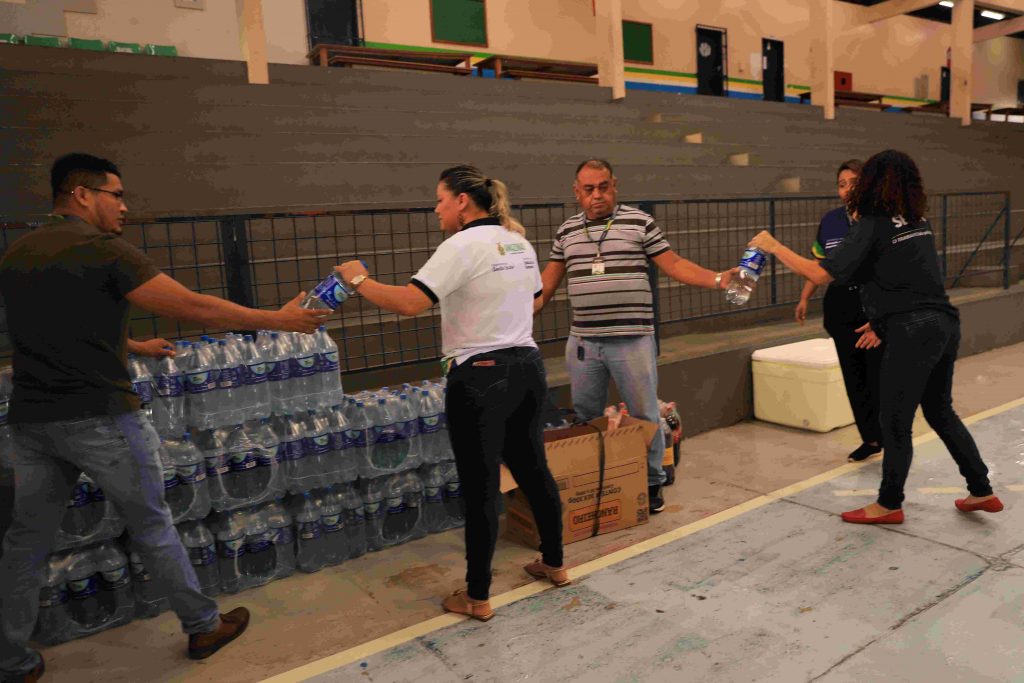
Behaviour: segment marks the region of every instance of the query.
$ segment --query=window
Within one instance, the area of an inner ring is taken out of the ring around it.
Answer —
[[[483,46],[487,45],[485,0],[430,0],[432,36],[434,41]]]
[[[624,56],[625,61],[649,64],[653,64],[653,51],[652,24],[630,21],[623,21],[623,34]]]

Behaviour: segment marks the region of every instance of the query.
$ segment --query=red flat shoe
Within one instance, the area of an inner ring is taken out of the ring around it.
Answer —
[[[904,520],[904,514],[901,508],[884,515],[873,517],[867,517],[863,509],[858,509],[842,513],[841,517],[844,522],[860,524],[901,524]]]
[[[978,503],[968,503],[964,501],[967,499],[955,499],[955,505],[960,511],[964,512],[983,511],[991,513],[999,512],[1003,510],[1004,506],[998,497],[994,497]]]

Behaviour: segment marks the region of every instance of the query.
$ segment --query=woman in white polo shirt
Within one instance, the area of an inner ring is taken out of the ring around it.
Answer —
[[[534,300],[543,290],[536,255],[520,224],[512,218],[505,184],[487,177],[471,165],[445,169],[438,184],[436,209],[442,231],[449,235],[407,286],[388,286],[372,280],[359,260],[337,266],[341,277],[375,305],[403,315],[415,315],[441,303],[443,365],[448,378],[446,408],[450,436],[466,504],[467,587],[444,599],[443,608],[485,621],[494,615],[488,601],[492,559],[498,532],[499,463],[504,461],[531,505],[541,539],[541,558],[523,569],[532,575],[562,586],[570,582],[563,567],[560,497],[545,458],[540,417],[547,388],[544,364],[532,336]]]

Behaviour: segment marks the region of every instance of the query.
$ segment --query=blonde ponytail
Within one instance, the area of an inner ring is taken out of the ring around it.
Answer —
[[[508,230],[521,236],[525,236],[525,227],[512,217],[508,194],[507,186],[500,180],[488,178],[486,182],[489,188],[491,197],[490,213],[498,218],[501,224]]]
[[[474,166],[462,165],[444,170],[439,178],[450,191],[456,194],[466,193],[478,208],[487,212],[498,220],[500,224],[508,230],[525,237],[525,228],[512,217],[507,186],[500,180],[489,178]]]

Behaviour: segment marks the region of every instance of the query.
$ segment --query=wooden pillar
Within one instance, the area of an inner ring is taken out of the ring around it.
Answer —
[[[975,4],[974,0],[955,0],[952,19],[951,68],[950,81],[950,117],[960,119],[963,126],[969,126],[972,120],[971,111],[973,44],[973,21]]]
[[[811,0],[809,29],[811,33],[810,59],[812,68],[811,99],[813,105],[822,107],[825,120],[835,119],[834,47],[835,36],[833,0]]]
[[[624,53],[622,27],[622,0],[597,0],[595,5],[596,13],[596,32],[597,42],[601,49],[598,61],[598,79],[601,86],[612,88],[612,98],[617,101],[625,97]]]
[[[266,45],[266,38],[263,20],[262,5],[262,0],[236,0],[236,7],[239,24],[239,35],[242,57],[247,62],[248,80],[249,84],[269,84],[269,74]]]

